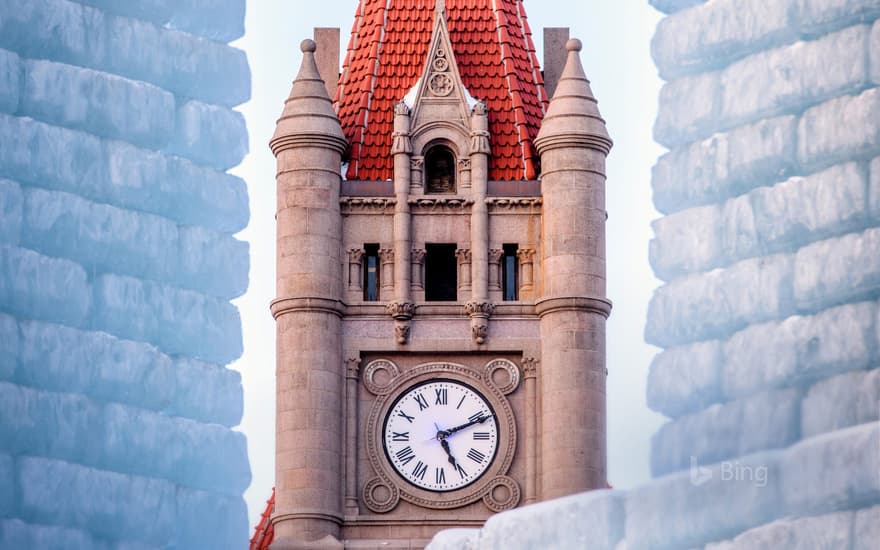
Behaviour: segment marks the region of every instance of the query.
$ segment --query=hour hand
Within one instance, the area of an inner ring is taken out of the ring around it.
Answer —
[[[453,467],[457,467],[457,463],[455,458],[451,453],[450,447],[448,442],[445,437],[441,437],[440,440],[441,446],[448,456],[448,461]]]

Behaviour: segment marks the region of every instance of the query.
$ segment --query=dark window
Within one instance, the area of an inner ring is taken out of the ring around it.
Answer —
[[[380,273],[379,252],[379,244],[364,244],[365,251],[363,263],[364,268],[363,275],[363,288],[365,301],[379,301],[379,277]]]
[[[518,244],[503,244],[503,251],[502,273],[503,289],[503,300],[508,301],[514,301],[518,300],[518,260],[517,258]]]
[[[425,156],[425,171],[426,193],[455,193],[456,189],[455,175],[456,171],[455,169],[456,165],[454,155],[450,149],[440,144],[429,149]]]
[[[456,244],[426,244],[425,271],[425,300],[430,301],[457,301],[457,265],[455,253]]]

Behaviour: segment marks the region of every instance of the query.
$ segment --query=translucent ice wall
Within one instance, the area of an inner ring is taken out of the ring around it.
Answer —
[[[670,419],[652,438],[651,465],[654,481],[628,492],[596,491],[491,517],[482,531],[460,530],[440,533],[429,548],[564,548],[741,550],[791,548],[875,549],[880,539],[880,137],[880,3],[876,0],[651,0],[651,4],[666,13],[654,36],[652,54],[664,81],[653,136],[670,151],[657,160],[652,179],[654,204],[664,217],[655,221],[649,259],[662,283],[650,301],[645,340],[664,349],[650,365],[647,404]]]
[[[230,301],[247,289],[248,245],[232,237],[249,221],[245,182],[224,172],[242,161],[248,142],[243,117],[231,108],[250,98],[250,74],[244,53],[225,44],[243,34],[244,0],[0,0],[0,548],[244,548],[248,533],[246,508],[241,495],[251,479],[244,435],[231,430],[242,418],[242,391],[239,374],[224,367],[242,353],[240,318]]]

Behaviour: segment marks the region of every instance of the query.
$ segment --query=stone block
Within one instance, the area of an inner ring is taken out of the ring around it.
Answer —
[[[14,317],[8,315],[0,314],[0,380],[13,380],[20,360],[21,349],[18,323]]]
[[[876,302],[865,302],[832,308],[813,316],[793,316],[779,322],[752,325],[732,336],[723,345],[722,387],[725,395],[730,398],[752,394],[773,387],[796,386],[806,387],[815,381],[838,373],[869,368],[874,362],[878,336],[875,332]]]
[[[0,112],[13,114],[17,112],[20,95],[22,75],[21,74],[21,61],[18,55],[8,50],[0,49]]]
[[[689,207],[718,202],[781,179],[794,170],[796,166],[797,140],[797,118],[793,116],[783,116],[763,120],[722,133],[671,152],[661,157],[652,170],[653,201],[656,207],[661,213],[672,213]]]
[[[719,235],[721,224],[721,212],[717,205],[693,208],[672,214],[651,222],[656,237],[651,240],[649,249],[650,263],[656,275],[663,280],[668,280],[682,274],[703,271],[716,266],[719,261]]]
[[[552,500],[520,508],[491,517],[480,532],[474,548],[488,549],[553,547],[560,548],[591,548],[606,550],[613,550],[624,534],[624,493],[617,491],[591,491],[588,492]]]
[[[159,546],[168,546],[172,539],[172,534],[183,519],[178,510],[176,496],[179,490],[168,481],[103,471],[62,461],[36,457],[23,457],[18,460],[18,485],[21,489],[21,517],[29,522],[56,525],[86,530],[101,538],[136,540]],[[201,524],[202,529],[213,532],[205,526],[224,525],[218,518],[210,522]]]
[[[89,201],[68,193],[33,188],[25,190],[23,245],[50,256],[68,258],[84,266],[92,273],[110,272],[158,280],[169,280],[177,265],[178,228],[176,224],[166,218]]]
[[[755,51],[791,41],[797,34],[790,21],[790,2],[777,2],[769,3],[758,0],[723,0],[703,4],[693,9],[684,10],[661,20],[652,40],[652,53],[661,77],[667,80],[693,72],[711,70],[723,67],[731,61],[745,56]]]
[[[854,512],[841,512],[819,516],[793,519],[789,518],[777,520],[768,524],[746,531],[732,540],[706,546],[706,550],[771,550],[783,548],[809,548],[819,550],[834,550],[850,547],[851,531],[854,518]]]
[[[750,324],[784,317],[791,313],[793,305],[791,294],[794,259],[792,255],[775,255],[741,261],[727,268],[677,279],[656,290],[649,305],[645,336],[647,343],[667,347],[703,340],[724,337]]]
[[[19,114],[28,116],[54,124],[113,139],[121,139],[146,148],[163,148],[170,140],[174,131],[175,100],[172,94],[156,86],[89,69],[43,60],[29,60],[24,63],[24,83]]]
[[[0,246],[0,271],[3,275],[0,279],[0,310],[20,317],[58,322],[74,326],[81,326],[86,320],[90,306],[90,289],[87,275],[81,266],[64,259],[45,257],[29,249]]]
[[[795,0],[793,8],[794,22],[803,33],[815,35],[826,33],[850,24],[869,22],[880,17],[880,8],[874,0]]]
[[[853,550],[870,550],[874,549],[878,540],[880,540],[880,506],[875,506],[868,508],[864,508],[856,512],[853,529]]]
[[[714,340],[665,350],[656,356],[650,366],[647,385],[647,404],[651,409],[671,417],[676,417],[701,410],[711,404],[721,400],[721,374],[723,358],[721,342]]]
[[[18,183],[8,180],[0,179],[0,243],[15,246],[20,245],[20,240],[23,212],[23,195],[21,187]]]
[[[694,459],[701,464],[710,464],[759,451],[783,447],[799,439],[800,423],[800,393],[794,389],[773,390],[742,399],[722,404],[715,404],[702,411],[679,418],[664,425],[652,438],[651,469],[654,477],[688,468]]]
[[[880,88],[872,88],[857,95],[849,95],[833,99],[807,110],[800,119],[798,130],[798,160],[805,170],[814,170],[849,160],[875,157],[880,151],[880,126],[875,121],[880,118]]]
[[[808,245],[798,251],[795,258],[794,295],[798,308],[803,311],[817,311],[830,305],[862,299],[876,297],[880,288],[880,228],[872,228],[860,233],[851,233],[841,237],[828,239]]]
[[[855,163],[845,163],[807,177],[794,177],[772,187],[758,189],[749,194],[754,208],[754,224],[763,250],[776,251],[790,251],[813,241],[863,228],[865,224],[866,214],[864,206],[866,202],[867,174],[863,167]]]
[[[195,292],[162,285],[152,282],[108,274],[98,277],[94,283],[94,304],[93,327],[124,338],[153,343],[168,354],[185,356],[223,364],[234,361],[241,355],[242,347],[240,318],[237,308],[226,301],[213,298]]]
[[[625,538],[629,550],[687,548],[699,547],[711,541],[716,541],[776,519],[783,514],[779,492],[780,473],[778,468],[779,452],[769,452],[739,458],[735,461],[707,467],[695,463],[690,471],[665,476],[630,491],[625,498],[626,519]]]
[[[880,462],[880,423],[872,422],[806,439],[788,449],[780,465],[781,481],[781,492],[785,513],[795,515],[813,514],[842,510],[880,501],[880,471],[877,467]]]
[[[870,29],[867,25],[858,25],[822,37],[814,41],[802,42],[755,54],[736,63],[722,71],[720,78],[720,93],[719,127],[728,128],[769,116],[799,112],[807,107],[843,94],[856,92],[864,88],[869,80],[867,69],[867,46]],[[767,7],[762,3],[762,13]],[[801,136],[809,140],[813,136]]]
[[[869,422],[880,420],[880,368],[865,372],[861,371],[847,373],[817,382],[807,392],[801,405],[801,431],[804,438]]]
[[[696,139],[710,135],[717,124],[720,109],[721,91],[721,82],[720,73],[710,72],[697,75],[687,76],[665,84],[660,90],[659,108],[653,131],[654,140],[670,149]]]
[[[179,266],[174,280],[182,287],[197,290],[215,296],[228,299],[243,295],[247,288],[250,259],[249,254],[249,244],[226,234],[216,232],[200,227],[185,226],[179,228],[179,244],[178,257],[171,263]]]

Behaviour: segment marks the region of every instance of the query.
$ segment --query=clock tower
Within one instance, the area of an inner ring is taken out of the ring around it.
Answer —
[[[302,64],[270,144],[277,159],[277,297],[270,306],[277,325],[276,491],[272,521],[275,548],[412,548],[425,544],[441,528],[480,526],[491,514],[529,503],[605,486],[605,322],[612,308],[605,295],[604,162],[612,145],[579,59],[580,41],[558,41],[559,67],[547,67],[545,87],[521,0],[360,0],[344,64],[331,100],[327,85],[337,71],[318,70],[322,44],[304,40]]]

